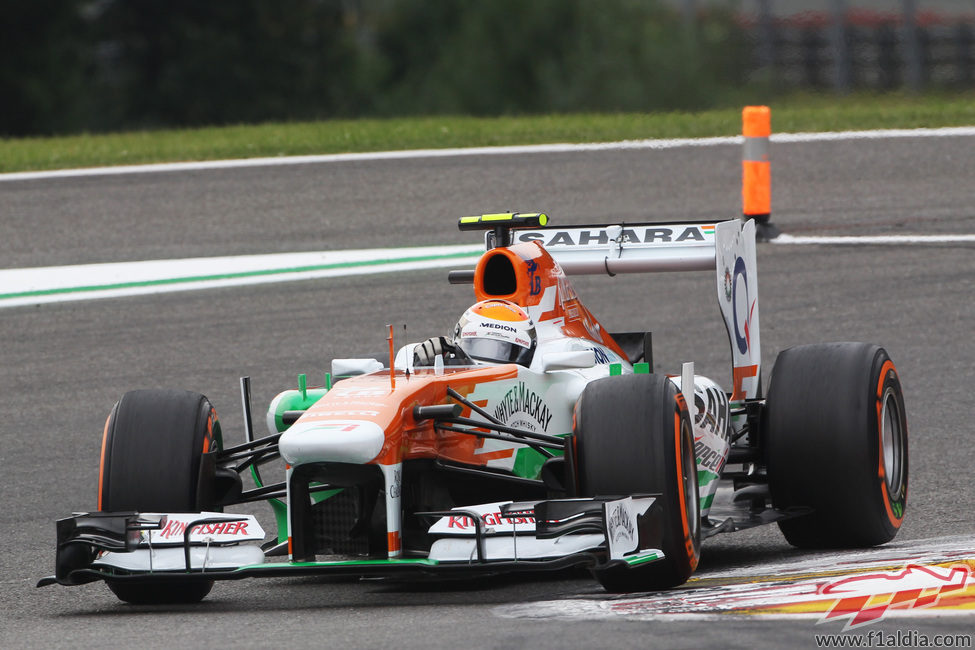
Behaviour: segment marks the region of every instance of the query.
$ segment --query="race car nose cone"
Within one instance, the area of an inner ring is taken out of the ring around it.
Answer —
[[[293,465],[315,462],[339,462],[364,464],[372,460],[381,452],[385,438],[382,428],[373,422],[345,420],[339,421],[297,423],[283,433],[279,441],[279,450],[282,457],[289,463]]]

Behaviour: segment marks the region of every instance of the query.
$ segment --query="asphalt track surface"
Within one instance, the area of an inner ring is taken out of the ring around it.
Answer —
[[[712,623],[644,620],[526,620],[498,617],[496,609],[564,598],[600,598],[601,589],[583,573],[419,585],[303,579],[251,580],[218,584],[203,605],[155,609],[121,605],[104,586],[34,588],[37,578],[53,573],[55,518],[95,506],[100,435],[106,414],[124,390],[140,387],[177,387],[204,392],[216,404],[228,439],[242,440],[237,377],[252,376],[256,413],[303,371],[315,382],[333,358],[382,354],[385,323],[406,324],[413,340],[446,330],[472,300],[469,288],[447,285],[445,271],[439,270],[0,309],[0,455],[3,472],[0,643],[3,647],[306,647],[782,647],[814,647],[814,622],[740,618]],[[717,219],[735,217],[740,207],[740,146],[408,160],[14,182],[0,184],[0,268],[200,256],[471,242],[470,235],[455,231],[458,216],[503,210],[546,211],[560,224],[621,220]],[[975,534],[971,383],[974,360],[975,245],[965,244],[891,246],[759,246],[761,329],[766,378],[778,351],[798,343],[859,339],[884,344],[897,364],[906,396],[911,446],[911,490],[906,521],[897,541]],[[975,169],[975,139],[964,137],[785,144],[773,148],[774,221],[792,235],[975,233],[971,170]],[[653,329],[657,369],[670,371],[686,360],[726,384],[729,352],[708,273],[582,278],[575,283],[583,299],[611,330]],[[808,559],[772,527],[712,538],[705,546],[699,575],[762,560]],[[879,628],[971,633],[972,617],[883,621]]]

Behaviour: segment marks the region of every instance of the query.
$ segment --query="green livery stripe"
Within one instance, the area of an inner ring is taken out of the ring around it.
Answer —
[[[659,560],[665,558],[662,553],[655,552],[644,555],[640,555],[629,558],[623,558],[630,566],[635,566]]]
[[[289,562],[267,563],[241,566],[235,571],[305,567],[322,567],[355,566],[409,565],[424,566],[437,566],[441,562],[425,558],[411,558],[405,559],[363,560],[351,560],[320,562]]]
[[[517,450],[514,465],[511,471],[516,475],[524,478],[535,479],[539,478],[542,465],[548,458],[530,447],[525,447]],[[563,456],[563,450],[551,449],[550,451],[556,456]],[[569,433],[563,434],[554,434],[560,437],[565,438]]]
[[[708,470],[698,470],[697,475],[699,487],[702,487],[719,478],[718,474]]]
[[[704,510],[710,508],[714,499],[714,495],[712,494],[700,500],[700,509]]]

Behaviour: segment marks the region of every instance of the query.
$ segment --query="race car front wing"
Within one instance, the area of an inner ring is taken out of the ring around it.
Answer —
[[[435,519],[428,532],[434,539],[428,556],[385,559],[359,557],[305,561],[267,562],[259,544],[265,535],[254,516],[219,513],[79,513],[57,522],[56,573],[39,581],[37,587],[53,584],[78,585],[99,580],[133,582],[177,582],[190,579],[232,580],[245,578],[321,574],[394,577],[399,576],[441,576],[559,570],[571,567],[601,568],[616,565],[636,566],[661,559],[662,507],[653,495],[636,495],[627,497],[562,499],[535,502],[487,504],[416,514]]]

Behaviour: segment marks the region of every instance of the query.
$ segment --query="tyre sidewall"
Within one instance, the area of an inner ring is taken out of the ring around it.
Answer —
[[[205,396],[187,391],[148,389],[128,392],[116,403],[107,419],[103,435],[98,492],[99,511],[178,512],[198,512],[209,509],[204,495],[210,492],[200,487],[210,485],[213,476],[201,476],[204,469],[212,473],[212,463],[203,463],[204,454],[219,448],[222,443],[216,410]],[[106,580],[107,585],[120,600],[133,604],[153,605],[198,602],[208,594],[214,584],[212,580],[193,579],[179,582],[151,580],[144,581]]]
[[[207,505],[200,502],[201,468],[203,454],[219,447],[219,424],[215,410],[206,397],[197,393],[175,390],[138,390],[126,393],[113,409],[107,420],[104,433],[99,481],[99,509],[105,511],[180,512],[199,512]]]
[[[779,524],[791,544],[804,547],[870,546],[891,540],[901,525],[906,504],[908,471],[907,432],[903,398],[896,370],[885,350],[879,346],[859,343],[839,343],[795,347],[782,352],[777,359],[770,384],[764,427],[767,467],[773,503],[778,509],[799,506],[813,507],[814,513]],[[889,495],[884,474],[881,435],[881,399],[889,390],[896,405],[903,441],[902,468],[903,486],[899,494]]]
[[[684,583],[696,567],[700,554],[700,535],[696,470],[691,422],[685,401],[673,382],[661,375],[626,375],[598,380],[589,385],[577,404],[575,418],[580,491],[583,496],[622,497],[639,493],[660,495],[664,524],[661,547],[667,559],[638,567],[614,567],[597,573],[597,578],[609,591],[631,591],[672,587]],[[689,494],[682,479],[685,471],[690,471]],[[694,507],[695,513],[688,516],[688,507]]]

